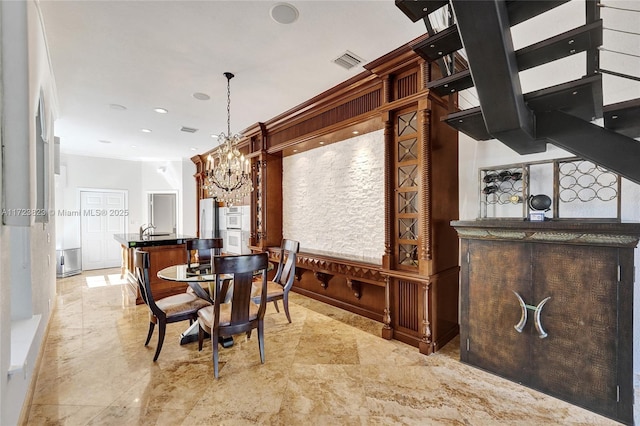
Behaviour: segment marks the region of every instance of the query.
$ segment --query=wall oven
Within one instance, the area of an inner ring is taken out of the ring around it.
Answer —
[[[226,253],[233,254],[242,254],[244,250],[243,251],[242,231],[239,229],[227,229],[225,249]]]
[[[233,229],[241,230],[242,226],[242,216],[240,212],[236,213],[231,211],[231,207],[227,212],[226,219],[226,227],[228,230]]]

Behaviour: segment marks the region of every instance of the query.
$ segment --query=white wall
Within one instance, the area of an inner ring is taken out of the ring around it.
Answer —
[[[123,190],[128,192],[128,207],[129,213],[126,232],[138,232],[139,226],[148,223],[148,193],[153,192],[177,193],[178,215],[178,233],[196,236],[195,221],[196,211],[194,174],[196,166],[188,160],[184,161],[143,162],[71,155],[62,153],[61,158],[61,173],[56,178],[56,212],[67,211],[80,211],[80,189],[111,190]],[[57,248],[68,248],[79,247],[81,242],[80,225],[80,217],[58,215],[58,237],[56,242]]]
[[[322,251],[380,264],[384,252],[384,136],[381,130],[283,158],[283,237],[299,241],[302,250]]]
[[[49,222],[36,223],[33,215],[27,214],[15,223],[4,216],[0,232],[0,257],[2,261],[0,268],[0,425],[12,425],[17,423],[32,379],[44,333],[50,317],[51,303],[55,303],[55,216],[50,216]],[[36,144],[36,120],[41,93],[44,100],[47,125],[42,138],[50,142],[44,145],[48,158],[43,169],[49,168],[44,193],[51,207],[53,200],[53,127],[51,123],[55,115],[55,89],[39,14],[35,2],[0,2],[1,23],[0,28],[3,79],[2,86],[2,143],[22,145],[23,149],[3,158],[4,164],[21,165],[20,173],[4,173],[3,189],[16,192],[17,198],[27,203],[24,207],[35,208]],[[26,76],[28,80],[27,91],[9,96],[5,88],[19,86]],[[33,326],[29,333],[17,333],[12,339],[12,330],[17,330],[25,324]],[[9,371],[11,365],[23,367],[10,376]],[[27,338],[20,343],[19,336]],[[17,135],[21,135],[18,139],[10,140]],[[8,73],[7,64],[12,64]]]

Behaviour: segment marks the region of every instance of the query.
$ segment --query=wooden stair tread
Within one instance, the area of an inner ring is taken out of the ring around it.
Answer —
[[[518,69],[521,71],[525,70],[584,51],[597,47],[602,45],[602,19],[594,22],[574,29],[542,41],[515,51],[518,65]]]
[[[488,133],[480,106],[456,112],[451,114],[444,118],[444,120],[448,125],[478,141],[483,141],[493,139],[495,138]]]
[[[455,24],[417,43],[411,47],[420,56],[429,61],[434,61],[446,55],[456,51],[462,48],[462,42],[459,34],[457,25]]]
[[[640,98],[608,105],[603,107],[604,124],[605,128],[632,138],[636,138],[640,137]]]
[[[587,77],[525,94],[524,98],[525,102],[536,114],[558,110],[582,119],[588,121],[602,116],[602,108],[598,106],[602,104],[602,81],[601,74]],[[487,130],[480,106],[453,113],[444,118],[445,122],[454,128],[479,141],[495,139]],[[632,114],[634,108],[640,108],[640,103],[629,107]],[[638,115],[630,114],[629,120]]]
[[[598,118],[602,117],[602,105],[603,101],[602,92],[602,74],[596,74],[591,76],[586,77],[525,94],[524,99],[528,107],[537,113],[551,111],[561,111],[582,119],[588,122]]]
[[[412,22],[416,22],[438,9],[448,4],[448,0],[430,0],[425,1],[403,0],[395,0],[395,4]]]
[[[506,2],[511,27],[546,12],[569,1],[570,0],[537,0],[533,1],[527,0],[511,0]]]
[[[467,69],[443,78],[429,82],[426,86],[429,89],[440,96],[445,96],[455,92],[458,92],[473,86],[473,80],[469,69]]]

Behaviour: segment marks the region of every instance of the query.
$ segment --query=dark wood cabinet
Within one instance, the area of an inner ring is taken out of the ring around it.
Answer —
[[[503,221],[452,222],[461,237],[461,361],[478,367],[625,423],[633,422],[632,345],[633,273],[634,251],[640,232],[640,224],[547,222],[541,223]]]

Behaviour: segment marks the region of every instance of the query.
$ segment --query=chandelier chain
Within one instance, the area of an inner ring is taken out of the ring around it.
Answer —
[[[225,74],[227,78],[227,131],[228,129],[227,134],[230,138],[231,135],[230,124],[230,80],[233,76],[233,74],[227,73],[225,73]]]

